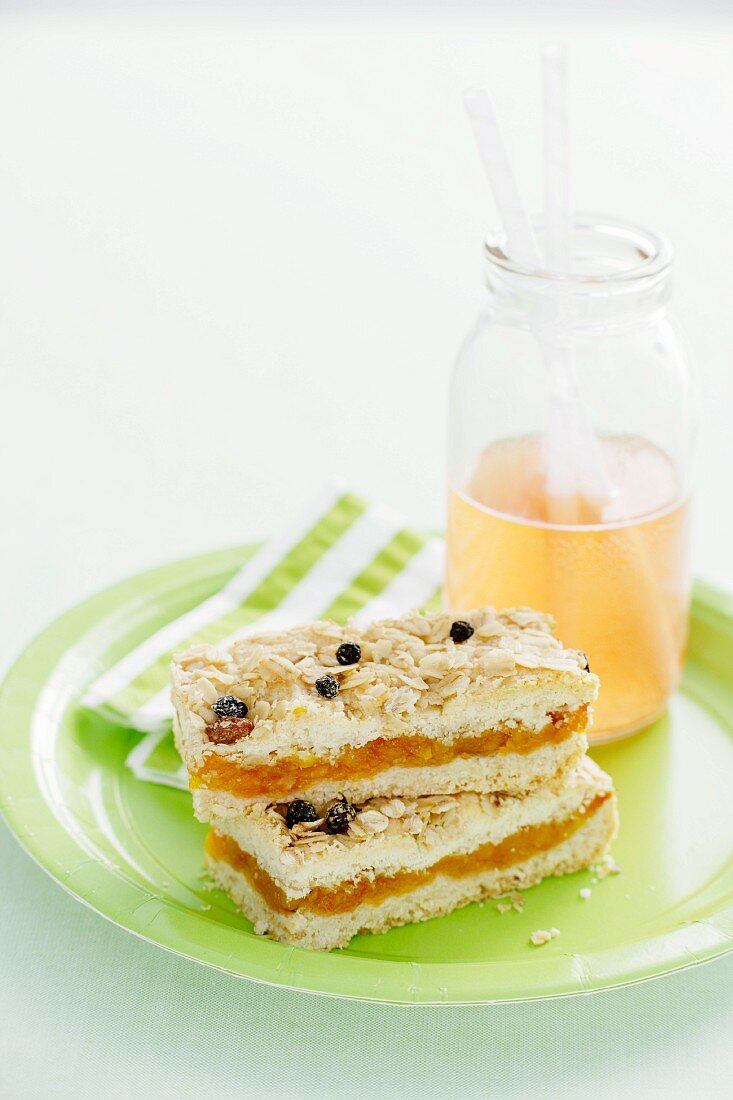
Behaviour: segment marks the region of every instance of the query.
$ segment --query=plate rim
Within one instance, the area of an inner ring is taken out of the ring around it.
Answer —
[[[163,934],[147,934],[130,918],[134,910],[121,914],[97,896],[93,901],[63,877],[69,873],[60,853],[75,842],[54,815],[37,782],[27,736],[39,696],[65,653],[104,617],[103,608],[123,601],[141,586],[158,581],[174,586],[178,578],[190,581],[193,570],[214,576],[235,571],[260,543],[251,543],[179,558],[127,576],[99,590],[63,611],[26,645],[7,672],[0,686],[0,746],[7,748],[16,740],[9,767],[0,770],[0,814],[17,842],[36,864],[71,896],[119,928],[174,954],[249,981],[299,992],[365,1002],[429,1006],[516,1003],[598,993],[633,985],[709,962],[733,950],[733,935],[710,924],[717,935],[708,944],[686,943],[684,934],[699,921],[673,933],[667,932],[636,941],[631,947],[650,949],[657,941],[668,943],[673,934],[681,941],[672,958],[632,969],[636,972],[597,976],[591,985],[554,984],[536,993],[524,990],[506,995],[479,994],[460,997],[439,984],[445,971],[486,975],[497,962],[419,962],[398,959],[388,960],[338,953],[313,953],[249,935],[243,965],[225,965],[196,947],[194,936],[178,947]],[[694,587],[692,622],[694,636],[696,622],[733,637],[733,595],[699,580]],[[60,850],[25,833],[29,808],[50,817],[54,834],[61,837]],[[32,779],[32,793],[23,797],[23,812],[15,809],[12,788],[17,765],[25,766]],[[153,899],[160,911],[176,910],[183,915],[184,930],[188,919],[202,920],[201,913],[179,909],[163,896]],[[714,915],[733,921],[733,903],[716,910]],[[273,976],[270,955],[273,949],[282,956]],[[372,977],[387,965],[390,969],[390,981]],[[103,883],[110,870],[100,862],[96,867]],[[578,955],[561,955],[566,964]],[[180,936],[179,920],[175,920],[174,931]],[[430,981],[424,989],[421,980],[430,975]]]

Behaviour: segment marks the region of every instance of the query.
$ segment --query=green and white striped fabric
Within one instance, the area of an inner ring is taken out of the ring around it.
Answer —
[[[128,764],[140,779],[182,787],[187,785],[171,739],[171,706],[168,693],[168,667],[173,653],[198,643],[220,643],[255,632],[283,629],[318,617],[360,623],[418,608],[438,606],[443,557],[443,540],[408,529],[397,516],[379,505],[369,504],[333,486],[322,492],[302,517],[262,547],[220,591],[146,639],[91,685],[82,703],[119,724],[146,734],[129,755]]]

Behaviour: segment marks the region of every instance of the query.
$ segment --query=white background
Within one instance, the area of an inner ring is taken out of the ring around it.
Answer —
[[[565,38],[571,51],[576,206],[647,223],[671,236],[677,250],[676,304],[699,367],[702,404],[694,569],[700,576],[733,586],[731,480],[733,309],[733,24],[721,2],[717,14],[671,13],[659,3],[642,14],[562,14],[543,6],[492,11],[489,5],[318,9],[306,4],[253,11],[244,6],[24,7],[7,8],[0,18],[0,340],[2,575],[1,665],[51,616],[98,587],[151,563],[268,534],[321,482],[338,475],[358,491],[396,506],[414,525],[442,523],[445,399],[451,362],[482,296],[481,240],[495,218],[460,101],[462,88],[487,82],[495,93],[527,202],[541,203],[538,48],[546,39]],[[661,1013],[672,1042],[660,1048],[654,1028],[643,1036],[651,1055],[632,1045],[622,1083],[626,1095],[682,1095],[683,1062],[698,1081],[723,1082],[733,1008],[716,976],[720,1012],[705,1004],[705,974],[690,985],[614,1002],[620,1012]],[[73,905],[49,884],[31,885],[18,869],[14,937],[38,903],[50,927]],[[17,1069],[55,1032],[40,1003],[26,1007]],[[33,972],[33,939],[16,941],[12,964],[34,987],[50,974],[50,998],[60,997],[58,966]],[[120,969],[146,972],[153,949],[112,939]],[[107,1011],[102,1031],[136,1048],[124,1021],[112,1025]],[[686,1027],[685,996],[697,1001],[697,1025]],[[46,1082],[41,1061],[26,1080]],[[89,1024],[78,1004],[69,1018]],[[619,386],[632,384],[619,362]],[[327,1025],[316,1040],[328,1047]]]
[[[155,562],[267,534],[323,479],[339,475],[357,490],[398,507],[412,523],[439,525],[443,517],[444,415],[449,368],[482,296],[481,238],[495,218],[460,100],[463,87],[487,82],[495,93],[528,204],[541,204],[538,49],[543,40],[564,37],[571,50],[576,205],[648,223],[669,234],[678,249],[676,305],[700,369],[702,419],[694,566],[709,579],[733,584],[733,512],[730,502],[733,317],[730,290],[733,267],[733,22],[717,16],[494,15],[480,8],[356,13],[343,6],[325,14],[306,5],[266,15],[193,5],[170,9],[9,11],[2,16],[0,54],[0,370],[2,374],[2,573],[11,629],[1,631],[0,657],[6,659],[58,609],[122,575]],[[631,384],[619,362],[619,385]]]

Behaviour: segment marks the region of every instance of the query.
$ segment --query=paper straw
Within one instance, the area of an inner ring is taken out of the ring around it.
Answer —
[[[477,145],[505,232],[508,253],[511,258],[532,266],[539,266],[540,254],[531,224],[521,200],[516,180],[507,152],[492,100],[484,89],[473,89],[465,92],[463,98],[472,126]]]
[[[505,233],[507,253],[511,259],[536,267],[541,266],[541,257],[528,215],[522,202],[491,97],[484,89],[472,89],[464,93],[464,102]],[[559,350],[551,345],[549,332],[543,325],[535,331],[550,379],[550,411],[547,446],[548,494],[551,507],[553,497],[570,500],[577,495],[572,458],[568,444],[570,425],[567,402],[560,399],[560,394],[569,390],[562,377],[562,363]],[[569,504],[563,504],[556,521],[571,522],[574,514]]]
[[[548,270],[563,273],[572,272],[572,211],[567,79],[567,52],[564,44],[544,47],[541,57],[543,100],[543,136],[545,201],[545,265]],[[548,494],[566,489],[571,480],[576,491],[598,505],[611,494],[599,443],[581,394],[570,349],[564,350],[553,358],[561,377],[554,380],[561,383],[562,402],[551,402],[550,437],[558,431],[567,432],[572,443],[569,455],[572,473],[559,472],[559,482],[553,485],[553,468],[548,461]],[[571,328],[572,319],[564,316],[564,302],[559,298],[553,319],[556,329]],[[561,420],[558,428],[553,428],[552,418]]]
[[[571,230],[572,226],[567,81],[567,50],[562,44],[543,48],[542,54],[544,185],[545,197],[545,260],[547,268],[559,272],[570,272],[572,267]]]

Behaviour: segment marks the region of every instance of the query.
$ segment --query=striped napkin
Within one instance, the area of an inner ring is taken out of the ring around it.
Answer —
[[[358,624],[418,608],[438,606],[443,563],[443,540],[407,528],[397,515],[379,505],[369,504],[335,486],[323,491],[302,516],[256,552],[220,591],[153,634],[103,674],[88,689],[81,703],[116,723],[145,733],[126,760],[138,779],[184,788],[188,785],[170,733],[172,714],[168,685],[168,667],[173,653],[198,643],[219,644],[253,633],[283,629],[318,617],[343,622],[350,618]]]

